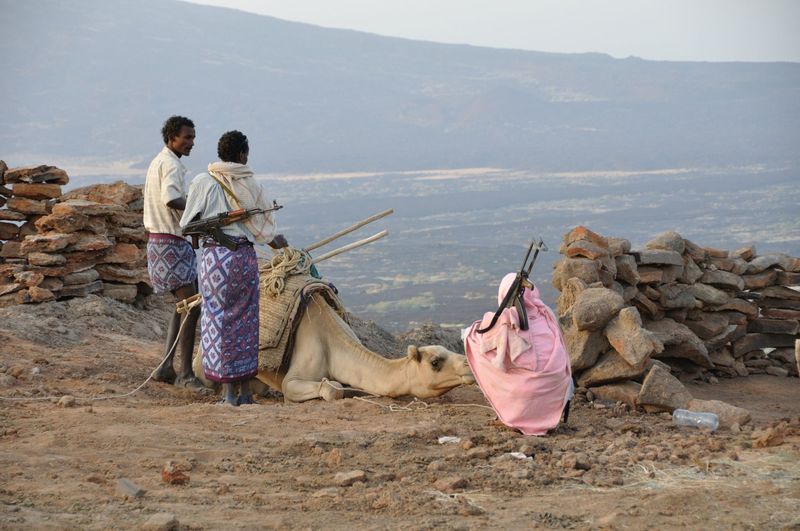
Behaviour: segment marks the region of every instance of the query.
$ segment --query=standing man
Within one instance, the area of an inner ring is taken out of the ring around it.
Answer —
[[[204,374],[206,378],[223,384],[223,403],[233,406],[253,403],[248,381],[258,373],[259,319],[259,276],[257,259],[253,244],[266,244],[275,249],[285,247],[287,243],[284,237],[276,232],[271,212],[253,215],[242,221],[223,226],[222,230],[233,250],[209,237],[204,238],[200,269],[200,291],[203,299],[201,326],[201,346]],[[266,209],[270,207],[261,186],[255,179],[252,171],[247,165],[249,150],[248,138],[240,131],[229,131],[220,138],[218,145],[219,161],[209,165],[207,173],[198,174],[191,182],[186,207],[180,224],[184,227],[196,218],[206,218],[238,209]],[[234,386],[238,383],[240,388],[237,398]]]
[[[195,133],[194,122],[184,116],[172,116],[163,124],[162,133],[165,146],[148,167],[144,190],[144,226],[148,233],[147,254],[149,275],[156,294],[171,293],[180,301],[197,293],[197,267],[195,253],[190,243],[183,237],[179,222],[186,205],[186,187],[184,179],[187,171],[180,159],[189,155],[194,145]],[[192,374],[192,358],[199,308],[195,307],[187,314],[181,335],[178,339],[181,319],[176,310],[171,317],[168,327],[164,361],[153,373],[153,380],[170,383],[198,392],[204,392],[207,388]],[[180,374],[176,374],[172,364],[176,348],[180,354]]]

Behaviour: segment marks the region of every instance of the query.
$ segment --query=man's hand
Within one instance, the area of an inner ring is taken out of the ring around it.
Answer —
[[[276,234],[273,240],[267,244],[274,249],[279,249],[283,248],[288,247],[288,242],[282,234]]]

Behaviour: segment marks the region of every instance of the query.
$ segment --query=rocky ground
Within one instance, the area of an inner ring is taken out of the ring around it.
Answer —
[[[129,392],[142,382],[159,361],[167,307],[153,302],[140,309],[92,295],[82,299],[0,309],[0,396],[19,400],[0,400],[0,528],[160,529],[269,528],[519,528],[614,529],[656,527],[779,529],[800,527],[800,382],[795,378],[760,375],[689,386],[694,397],[723,400],[750,410],[754,420],[737,432],[710,433],[672,426],[668,414],[648,415],[611,402],[588,401],[584,393],[577,396],[568,425],[543,438],[527,438],[498,424],[477,387],[459,388],[436,400],[349,399],[334,403],[283,404],[279,396],[263,397],[258,405],[232,409],[214,404],[214,397],[199,397],[165,384],[149,384],[129,398],[89,399]],[[405,341],[446,342],[453,338],[430,326],[395,339],[370,323],[358,322],[356,328],[369,345],[397,354]]]

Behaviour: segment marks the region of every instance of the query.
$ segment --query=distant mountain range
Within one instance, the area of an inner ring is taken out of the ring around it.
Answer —
[[[259,171],[287,172],[408,169],[483,166],[541,169],[656,168],[759,164],[797,164],[800,158],[800,63],[716,63],[654,62],[632,58],[621,60],[598,54],[556,54],[421,42],[295,23],[238,11],[165,0],[0,0],[3,23],[0,42],[0,157],[36,158],[41,164],[56,156],[130,160],[143,167],[161,146],[159,129],[166,116],[184,113],[198,125],[198,144],[191,160],[213,160],[218,136],[227,129],[241,129],[251,138],[253,164]]]

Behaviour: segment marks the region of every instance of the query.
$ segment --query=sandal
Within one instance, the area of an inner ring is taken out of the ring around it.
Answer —
[[[214,391],[208,388],[195,376],[191,376],[191,377],[183,379],[180,378],[176,379],[174,385],[180,387],[202,394],[210,394]]]

